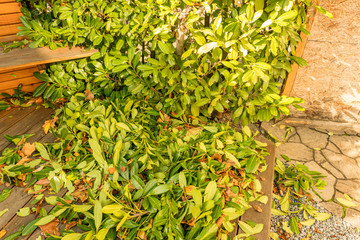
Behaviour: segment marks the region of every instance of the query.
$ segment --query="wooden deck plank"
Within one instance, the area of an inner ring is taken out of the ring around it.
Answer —
[[[11,108],[7,110],[4,110],[0,111],[0,119],[11,113],[11,112],[15,110],[15,108]]]
[[[26,225],[35,218],[35,214],[31,214],[25,217],[20,217],[15,214],[20,209],[24,207],[31,207],[31,200],[34,197],[23,192],[25,188],[15,187],[13,185],[6,187],[4,183],[3,185],[0,185],[0,192],[6,188],[13,188],[12,192],[10,196],[2,202],[0,204],[0,211],[8,208],[8,212],[3,215],[0,219],[0,230],[4,228],[7,232],[5,237],[17,231],[21,225]],[[35,110],[27,115],[27,117],[21,119],[20,118],[16,125],[23,126],[22,133],[35,133],[36,135],[27,140],[30,142],[34,141],[45,142],[49,142],[55,139],[53,135],[49,134],[45,135],[42,129],[42,127],[44,120],[51,117],[53,110],[51,109],[40,108]],[[54,206],[44,204],[44,208],[49,212]],[[64,196],[67,190],[63,189],[56,196]],[[29,118],[31,122],[36,122],[31,128],[26,127],[28,126]],[[35,232],[36,236],[40,234],[39,230]],[[10,112],[5,114],[1,112],[0,113],[6,116],[11,113]],[[35,236],[35,235],[31,234],[27,237]],[[21,109],[15,109],[11,111],[19,110]],[[47,196],[50,193],[46,193]],[[26,236],[23,237],[26,239]]]
[[[26,116],[33,111],[35,111],[36,107],[34,106],[27,108],[17,108],[10,112],[10,114],[8,114],[0,119],[0,137],[1,137],[3,132],[9,128],[17,122],[22,119]],[[1,148],[1,143],[0,146]]]
[[[27,224],[36,219],[35,214],[33,213],[25,217],[20,217],[15,214],[11,219],[2,229],[6,229],[7,233],[4,237],[6,237],[19,230],[20,227],[23,226],[25,227]],[[66,189],[62,189],[56,194],[51,194],[47,191],[44,195],[44,197],[52,196],[56,196],[63,197],[67,191]],[[47,212],[50,212],[53,207],[54,206],[47,204],[44,200],[43,205],[43,209],[44,207]],[[29,200],[23,207],[33,207],[33,206]],[[27,236],[23,236],[22,238],[31,238],[32,234],[32,233]],[[36,229],[34,232],[37,237],[38,235],[37,233],[36,235]],[[39,234],[39,236],[41,232],[39,228]]]
[[[45,132],[44,132],[42,127],[45,121],[45,120],[49,119],[51,115],[53,112],[50,108],[48,114],[44,114],[40,116],[39,117],[38,122],[25,132],[22,134],[34,134],[34,136],[33,136],[28,139],[27,138],[27,142],[32,143],[38,141],[42,142],[41,140],[46,136]],[[9,142],[6,147],[16,147],[15,144]]]
[[[260,137],[256,140],[267,143],[267,151],[271,154],[265,157],[267,165],[267,170],[259,174],[259,179],[264,178],[265,180],[261,182],[262,188],[262,192],[268,197],[268,201],[266,205],[256,201],[249,204],[252,206],[256,205],[262,209],[261,213],[257,211],[252,208],[246,211],[244,215],[241,218],[242,221],[252,221],[258,223],[264,224],[262,232],[253,236],[256,240],[261,240],[270,239],[271,210],[272,200],[272,193],[274,177],[275,157],[275,145],[271,142],[263,137]],[[239,229],[240,233],[242,231]]]
[[[28,38],[25,36],[18,36],[15,34],[11,35],[3,36],[0,36],[0,42],[9,42],[18,41]]]
[[[11,24],[14,24],[21,23],[20,19],[20,16],[24,15],[22,13],[12,13],[10,14],[0,15],[0,26]],[[1,4],[0,6],[1,8]]]
[[[0,3],[0,15],[5,14],[13,13],[17,13],[21,12],[21,3],[13,1],[9,3]]]
[[[31,67],[29,68],[22,69],[6,72],[0,72],[0,83],[16,79],[19,79],[28,77],[32,77],[35,71],[36,72],[40,70],[36,67]]]
[[[0,228],[2,228],[7,224],[9,220],[11,220],[18,210],[24,206],[31,198],[33,196],[26,194],[28,193],[23,193],[24,189],[19,187],[14,187],[9,197],[4,200],[1,204],[1,209],[6,209],[7,207],[8,211],[5,214],[1,216],[0,221]]]
[[[41,124],[45,118],[49,116],[49,115],[52,111],[52,109],[40,108],[34,111],[30,114],[26,116],[26,121],[20,121],[15,124],[6,130],[5,132],[1,133],[1,135],[6,134],[10,135],[10,136],[23,134],[28,133],[30,129],[40,123]],[[5,148],[10,145],[10,141],[9,143],[5,138],[1,138],[3,139],[0,139],[0,151],[1,151]]]
[[[82,58],[91,56],[91,55],[99,50],[94,50],[86,51],[82,48],[78,47],[69,49],[70,48],[63,48],[55,50],[52,50],[46,47],[33,49],[32,48],[14,49],[7,53],[2,53],[0,47],[0,71],[9,71],[21,67],[25,68],[48,63],[64,61],[66,60]]]

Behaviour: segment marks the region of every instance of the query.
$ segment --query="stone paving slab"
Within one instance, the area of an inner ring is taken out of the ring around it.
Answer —
[[[342,132],[333,132],[303,127],[287,127],[280,125],[275,125],[270,122],[264,122],[261,127],[272,136],[276,137],[279,142],[276,155],[279,159],[282,154],[286,155],[291,159],[307,166],[312,170],[320,172],[327,176],[323,179],[329,184],[322,190],[316,190],[321,198],[313,193],[313,198],[329,211],[342,218],[343,212],[343,207],[336,202],[336,197],[344,198],[344,194],[349,195],[357,205],[357,207],[345,209],[346,214],[344,219],[356,227],[360,228],[360,136],[356,134],[349,134]]]

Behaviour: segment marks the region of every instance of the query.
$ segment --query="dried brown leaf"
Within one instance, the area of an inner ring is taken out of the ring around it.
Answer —
[[[50,128],[54,128],[55,126],[55,124],[58,119],[57,115],[56,117],[55,117],[52,119],[45,121],[44,125],[42,126],[44,130],[45,134],[47,134],[49,132]]]
[[[43,185],[49,185],[50,184],[50,180],[46,178],[39,180],[34,184]]]
[[[114,167],[109,168],[108,170],[110,174],[114,174],[116,172],[116,168]]]
[[[65,228],[67,229],[65,230],[69,230],[77,225],[78,222],[77,221],[73,221],[68,223],[67,223]]]
[[[260,213],[264,212],[263,211],[262,208],[261,208],[258,206],[255,205],[253,206],[254,210],[255,210]]]
[[[94,96],[92,92],[90,90],[86,90],[84,91],[85,95],[85,100],[93,101],[94,100]]]
[[[31,155],[35,150],[35,145],[34,143],[30,144],[31,143],[25,143],[25,144],[22,149],[21,152],[26,156],[31,156]]]
[[[42,230],[42,235],[46,236],[46,234],[54,235],[56,236],[60,236],[59,228],[57,226],[59,222],[59,220],[58,219],[54,219],[54,220],[44,225],[40,226],[41,232]]]

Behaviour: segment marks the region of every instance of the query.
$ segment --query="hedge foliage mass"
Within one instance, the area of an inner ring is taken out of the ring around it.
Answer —
[[[30,38],[29,47],[49,46],[51,49],[80,46],[99,49],[90,58],[53,64],[43,73],[34,75],[45,82],[33,93],[51,102],[66,101],[56,112],[55,117],[44,125],[45,132],[51,128],[58,140],[53,144],[25,143],[26,138],[6,136],[18,146],[6,149],[0,159],[0,182],[8,179],[17,184],[27,183],[34,192],[40,191],[33,203],[44,201],[55,206],[51,213],[40,210],[40,216],[18,232],[16,236],[26,236],[39,226],[48,226],[56,221],[75,223],[82,233],[67,229],[61,232],[54,230],[50,239],[78,240],[105,239],[212,239],[231,239],[230,233],[239,227],[242,231],[234,239],[254,239],[250,236],[262,231],[263,225],[252,222],[235,221],[250,207],[249,203],[256,201],[266,203],[257,174],[266,170],[264,158],[267,154],[265,144],[255,140],[247,124],[281,117],[288,114],[290,104],[301,110],[301,99],[280,95],[280,88],[294,62],[302,66],[306,65],[306,61],[293,55],[302,31],[307,33],[305,21],[307,8],[311,5],[310,0],[245,0],[241,1],[219,0],[204,1],[152,0],[147,1],[131,0],[73,0],[69,1],[49,0],[27,1],[28,6],[23,8],[21,34]],[[216,113],[231,113],[235,123],[240,122],[243,126],[242,131],[236,131],[224,123],[214,123],[212,119]],[[49,188],[58,193],[63,186],[69,192],[63,197],[45,197],[41,192],[41,188]],[[29,41],[25,40],[9,47],[16,47]],[[305,191],[314,184],[310,178]]]

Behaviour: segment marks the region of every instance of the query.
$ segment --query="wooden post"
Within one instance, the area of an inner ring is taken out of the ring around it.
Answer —
[[[281,94],[283,95],[290,96],[292,95],[292,91],[295,83],[296,77],[299,68],[299,64],[293,63],[292,66],[292,70],[289,74],[282,88]],[[304,52],[307,41],[309,37],[309,36],[301,32],[300,36],[302,40],[299,44],[296,50],[295,56],[300,57],[302,57]],[[315,7],[312,7],[312,8],[307,11],[309,11],[307,17],[307,29],[310,33],[317,11]],[[321,0],[315,0],[315,5],[319,5],[320,1]]]

